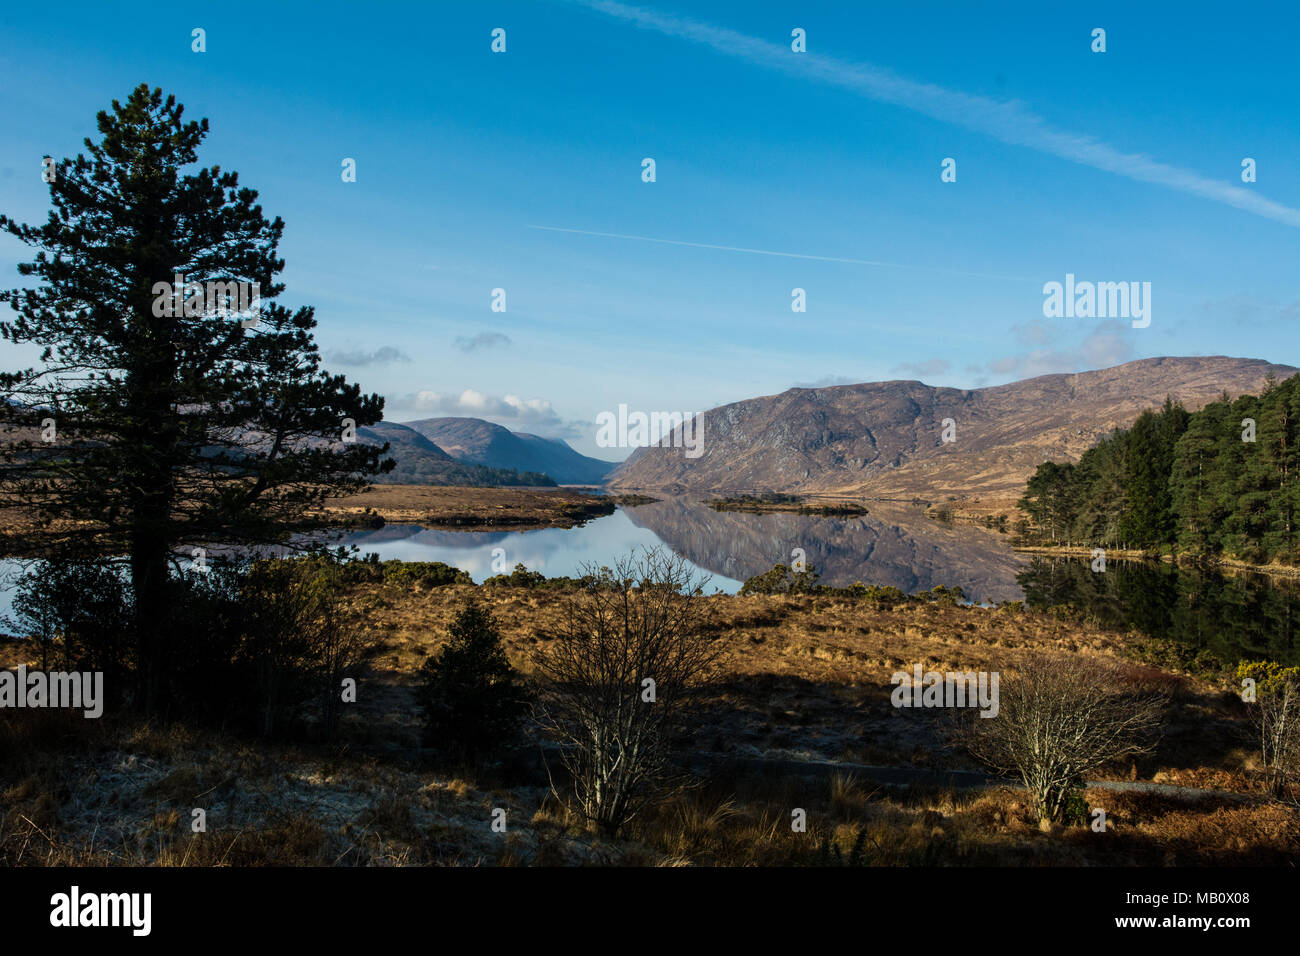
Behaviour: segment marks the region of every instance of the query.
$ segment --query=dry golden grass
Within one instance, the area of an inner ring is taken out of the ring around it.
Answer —
[[[326,500],[322,513],[345,520],[357,520],[373,512],[389,523],[422,525],[430,527],[571,527],[597,515],[610,513],[614,508],[610,499],[561,488],[496,488],[392,484],[371,486],[358,495]]]
[[[718,636],[733,650],[731,665],[734,674],[782,674],[846,684],[864,681],[887,681],[894,671],[921,663],[928,668],[988,670],[1011,667],[1031,653],[1052,649],[1122,658],[1124,645],[1118,635],[1076,623],[1015,610],[907,604],[890,610],[876,609],[860,599],[814,596],[715,596],[708,598],[716,614]],[[558,590],[454,585],[419,594],[380,584],[359,585],[347,598],[356,621],[379,635],[385,644],[384,659],[396,671],[415,667],[440,644],[455,613],[469,600],[484,600],[498,618],[513,664],[530,669],[533,649],[560,628],[564,593]]]
[[[1242,722],[1208,685],[1128,660],[1122,635],[1031,611],[909,603],[890,609],[874,608],[867,600],[832,596],[710,596],[717,638],[726,645],[725,668],[701,725],[705,730],[704,750],[805,753],[869,764],[950,765],[953,757],[941,748],[942,722],[935,712],[911,712],[904,717],[890,705],[891,675],[919,663],[926,669],[1010,672],[1033,654],[1067,652],[1122,662],[1134,680],[1161,683],[1189,713],[1163,744],[1171,763],[1141,770],[1210,768],[1230,772],[1229,751],[1235,746],[1233,721]],[[367,725],[374,734],[414,745],[413,678],[421,663],[439,648],[456,613],[470,600],[486,603],[497,618],[511,663],[525,674],[532,673],[536,653],[562,628],[564,590],[454,585],[421,592],[378,583],[359,585],[347,597],[348,612],[380,642],[365,702]]]
[[[306,865],[831,865],[1210,865],[1232,863],[1293,864],[1300,853],[1300,825],[1295,810],[1266,802],[1237,802],[1211,797],[1192,802],[1166,795],[1091,788],[1085,794],[1089,806],[1105,808],[1110,828],[1103,835],[1078,825],[1041,831],[1029,816],[1025,796],[1012,788],[964,791],[918,787],[899,790],[849,772],[818,778],[721,769],[638,820],[617,840],[596,835],[543,787],[494,783],[432,772],[414,763],[265,746],[250,754],[243,742],[209,738],[203,755],[184,748],[169,754],[131,746],[154,735],[123,727],[104,734],[98,745],[45,753],[38,769],[0,790],[0,864],[219,866]],[[198,804],[208,811],[208,832],[190,832],[191,809]],[[488,823],[495,806],[507,809],[508,833],[493,834]],[[791,811],[806,811],[807,832],[791,829]],[[220,774],[235,767],[233,780]]]
[[[471,599],[487,602],[498,618],[512,663],[530,674],[535,652],[562,624],[562,591],[456,585],[421,591],[396,585],[364,584],[344,595],[350,615],[383,643],[344,726],[345,746],[331,749],[232,739],[175,725],[89,721],[61,711],[0,711],[0,864],[236,866],[247,865],[956,865],[1289,863],[1300,860],[1296,811],[1262,801],[1238,802],[1212,797],[1192,804],[1165,794],[1089,790],[1088,804],[1105,808],[1111,827],[1105,835],[1077,826],[1040,831],[1016,789],[960,790],[885,787],[863,768],[803,776],[754,768],[754,759],[816,757],[867,765],[953,768],[964,761],[946,748],[941,717],[916,711],[903,716],[889,704],[890,675],[920,662],[926,669],[1012,670],[1030,654],[1056,650],[1125,661],[1123,637],[1029,611],[908,604],[884,611],[863,600],[833,597],[712,597],[717,637],[729,650],[720,685],[701,718],[697,748],[744,759],[704,761],[699,785],[657,807],[615,840],[594,833],[548,792],[545,775],[534,769],[431,768],[415,755],[414,671],[444,641],[453,616]],[[1251,792],[1252,746],[1236,699],[1201,681],[1129,661],[1127,680],[1170,690],[1174,701],[1161,750],[1135,767],[1114,767],[1104,776]],[[493,808],[507,810],[508,831],[494,834],[489,825]],[[207,809],[208,832],[191,833],[191,810]],[[12,643],[0,649],[7,665],[19,662],[26,649]],[[792,809],[807,810],[808,832],[791,831]]]
[[[634,838],[669,861],[728,866],[783,865],[841,866],[1062,865],[1163,865],[1294,864],[1300,849],[1300,824],[1294,811],[1274,804],[1186,803],[1149,794],[1088,790],[1089,804],[1107,809],[1108,832],[1096,833],[1087,826],[1053,827],[1044,833],[1029,816],[1024,795],[1008,788],[981,792],[915,789],[901,792],[834,778],[827,783],[799,785],[787,780],[717,780],[661,809],[656,816],[633,827]],[[793,831],[790,813],[795,806],[807,811],[807,833]],[[743,800],[718,796],[733,789],[751,794]]]

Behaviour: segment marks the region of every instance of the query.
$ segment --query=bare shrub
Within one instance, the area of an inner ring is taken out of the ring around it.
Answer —
[[[1001,685],[999,714],[990,718],[973,716],[959,727],[958,736],[973,756],[999,773],[1018,775],[1030,794],[1031,808],[1040,820],[1062,821],[1071,789],[1081,783],[1084,775],[1111,761],[1149,752],[1155,743],[1168,696],[1148,685],[1126,681],[1124,669],[1095,659],[1072,656],[1054,656],[1034,659]]]
[[[613,568],[584,567],[584,585],[566,599],[560,631],[538,657],[538,672],[549,681],[538,711],[542,724],[560,743],[560,760],[571,779],[576,811],[608,833],[615,833],[650,803],[680,789],[686,780],[671,764],[671,737],[688,731],[683,721],[720,657],[720,645],[712,639],[703,587],[707,579],[699,578],[682,558],[656,548],[620,559]]]
[[[1297,785],[1300,781],[1300,667],[1285,667],[1274,662],[1243,662],[1238,669],[1239,678],[1255,680],[1255,699],[1250,705],[1251,718],[1259,737],[1266,784],[1271,795],[1283,799],[1300,801]]]

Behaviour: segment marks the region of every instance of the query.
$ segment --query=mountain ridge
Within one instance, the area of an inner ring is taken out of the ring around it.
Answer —
[[[481,486],[522,485],[555,485],[554,481],[541,474],[530,473],[522,469],[493,468],[458,460],[419,432],[399,423],[382,421],[357,428],[357,437],[362,442],[378,445],[389,444],[389,452],[385,457],[395,461],[395,468],[388,473],[374,476],[372,480],[377,484],[474,485]]]
[[[1300,371],[1292,366],[1226,356],[1162,356],[1092,371],[1048,374],[980,389],[959,389],[906,380],[800,388],[723,405],[704,413],[704,450],[696,459],[685,458],[682,448],[663,445],[638,449],[608,477],[611,489],[712,492],[755,491],[909,498],[975,497],[1015,498],[1036,466],[1044,460],[1075,460],[1102,435],[1131,423],[1142,410],[1160,405],[1167,395],[1194,411],[1226,391],[1233,396],[1261,391],[1270,372],[1280,380]],[[944,441],[944,422],[950,418],[952,442]]]
[[[454,458],[467,464],[545,473],[560,484],[600,484],[618,464],[582,455],[560,439],[551,439],[511,430],[491,422],[471,417],[439,417],[402,423],[436,445]]]

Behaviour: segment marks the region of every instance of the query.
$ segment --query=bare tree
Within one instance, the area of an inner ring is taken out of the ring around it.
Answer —
[[[708,627],[710,613],[702,590],[708,578],[698,577],[685,560],[658,548],[619,559],[614,568],[585,566],[583,587],[566,601],[562,626],[551,644],[539,654],[538,671],[548,680],[539,709],[542,723],[560,743],[561,761],[571,779],[577,810],[607,833],[616,832],[651,802],[679,788],[686,780],[672,768],[670,736],[684,730],[683,720],[720,656],[720,644],[713,640]]]
[[[1111,761],[1149,752],[1154,746],[1168,697],[1161,692],[1130,683],[1121,667],[1091,659],[1074,656],[1053,656],[1033,660],[1002,685],[998,715],[990,718],[974,717],[958,733],[972,755],[999,773],[1018,775],[1030,794],[1033,809],[1040,819],[1060,821],[1070,788],[1081,783],[1084,775]]]
[[[1285,667],[1273,662],[1241,663],[1238,672],[1240,677],[1254,680],[1254,700],[1249,702],[1252,721],[1259,735],[1266,782],[1270,793],[1280,799],[1300,800],[1295,784],[1300,780],[1300,667]]]

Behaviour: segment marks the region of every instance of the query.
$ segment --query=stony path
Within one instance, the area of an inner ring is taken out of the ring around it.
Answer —
[[[800,776],[829,776],[836,773],[856,775],[884,785],[897,786],[923,785],[959,789],[990,789],[998,787],[1020,788],[1019,782],[1012,779],[993,776],[977,771],[943,770],[909,767],[885,767],[816,759],[805,760],[759,757],[739,757],[723,753],[700,752],[688,757],[688,763],[701,767],[728,764],[747,770],[765,770]],[[1254,802],[1263,798],[1250,794],[1145,782],[1085,780],[1085,786],[1117,791],[1144,792],[1171,796],[1186,800],[1197,800],[1212,797],[1240,802]]]

